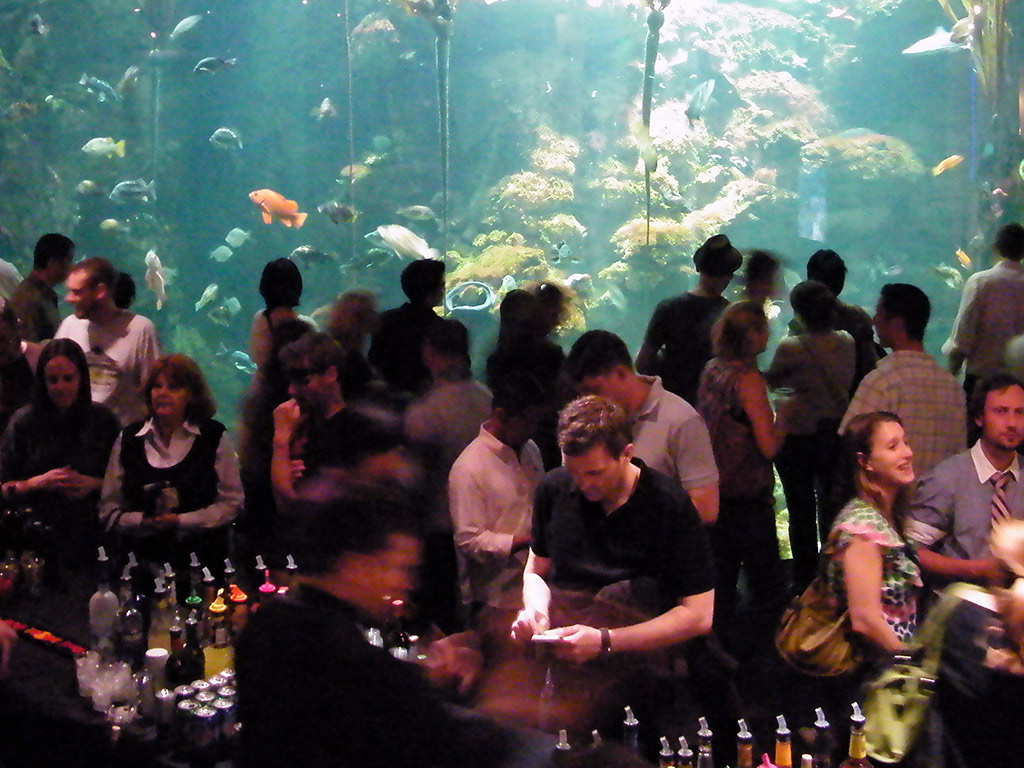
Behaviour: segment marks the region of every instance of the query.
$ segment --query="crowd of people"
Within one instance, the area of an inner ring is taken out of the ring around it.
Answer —
[[[1024,337],[1024,227],[1003,226],[993,246],[996,264],[968,279],[942,364],[924,349],[931,304],[923,291],[905,282],[882,285],[873,316],[840,300],[847,269],[835,251],[816,251],[789,297],[794,316],[785,336],[765,312],[778,290],[779,260],[764,250],[743,255],[723,233],[711,237],[692,256],[699,277],[693,290],[657,304],[636,358],[614,332],[590,329],[565,352],[552,335],[566,316],[568,292],[553,283],[509,291],[501,301],[498,344],[486,362],[486,387],[472,378],[468,330],[435,310],[444,295],[444,263],[417,259],[401,273],[407,304],[378,314],[373,294],[356,290],[340,295],[321,323],[299,314],[302,274],[288,258],[267,263],[258,288],[267,306],[253,318],[250,353],[256,365],[236,434],[214,418],[216,407],[199,365],[184,354],[162,354],[153,323],[126,307],[124,278],[102,257],[75,261],[74,243],[55,233],[38,240],[32,272],[0,306],[0,497],[7,506],[30,506],[52,532],[64,566],[82,567],[101,541],[155,569],[168,562],[182,575],[194,551],[219,579],[225,556],[262,553],[275,565],[292,553],[302,569],[301,588],[257,612],[237,643],[243,765],[332,765],[341,751],[364,765],[534,765],[552,744],[526,728],[619,731],[623,703],[666,729],[707,714],[719,755],[731,754],[735,721],[744,712],[735,674],[753,636],[771,638],[786,605],[813,583],[844,613],[860,662],[830,682],[823,704],[837,723],[873,675],[906,649],[936,593],[952,582],[972,582],[980,595],[957,637],[961,662],[988,671],[939,682],[945,725],[935,747],[950,767],[1001,763],[1019,737],[981,739],[956,725],[968,708],[982,732],[1022,719],[1021,682],[1024,592],[1010,586],[1024,571],[1024,547],[991,540],[1024,516],[1024,491],[1018,454],[1024,441],[1024,388],[1012,350]],[[426,638],[424,675],[367,644],[360,629],[390,621],[396,599]],[[782,561],[777,534],[776,471],[786,502],[792,562]],[[517,721],[512,728],[451,708],[429,683],[484,713]],[[730,304],[723,294],[742,267],[743,296]],[[541,719],[528,698],[561,693]],[[56,287],[63,283],[74,312],[61,321]],[[4,665],[11,651],[11,634],[0,626]],[[758,362],[774,335],[779,341],[767,366]],[[1002,708],[996,718],[976,716],[994,701]]]

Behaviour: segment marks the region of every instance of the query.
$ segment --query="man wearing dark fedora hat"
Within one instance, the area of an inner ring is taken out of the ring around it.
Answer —
[[[661,301],[654,311],[636,362],[637,372],[649,375],[660,375],[665,388],[691,403],[695,401],[698,382],[704,366],[712,357],[710,333],[712,326],[728,302],[722,295],[742,261],[742,256],[723,233],[711,237],[697,249],[693,258],[699,276],[697,285],[685,294]]]

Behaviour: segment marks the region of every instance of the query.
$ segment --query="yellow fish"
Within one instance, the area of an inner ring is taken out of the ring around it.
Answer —
[[[340,177],[337,181],[342,184],[348,182],[355,183],[369,174],[371,171],[369,165],[358,163],[343,167],[340,171]]]
[[[933,176],[937,176],[944,172],[957,166],[964,161],[964,157],[957,154],[954,154],[944,159],[932,169]]]
[[[959,262],[962,267],[966,269],[970,269],[972,264],[970,256],[962,249],[957,249],[955,253]]]

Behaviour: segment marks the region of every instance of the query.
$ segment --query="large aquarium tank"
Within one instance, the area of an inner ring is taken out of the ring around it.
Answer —
[[[851,269],[843,299],[871,307],[883,282],[906,281],[920,285],[934,301],[927,346],[936,353],[949,330],[965,276],[990,264],[993,231],[1021,213],[1023,165],[1020,24],[1007,0],[409,0],[0,0],[0,255],[28,273],[34,240],[45,231],[63,231],[76,241],[80,255],[103,255],[134,276],[140,291],[133,308],[156,321],[164,349],[188,353],[203,365],[229,421],[252,373],[245,350],[265,262],[291,254],[305,277],[302,313],[314,313],[346,289],[370,288],[385,309],[403,302],[397,278],[409,258],[440,257],[447,263],[447,312],[469,325],[480,362],[496,336],[498,303],[510,288],[548,280],[568,286],[573,307],[562,331],[565,344],[586,328],[614,329],[636,350],[655,302],[694,285],[692,253],[709,235],[725,231],[740,249],[769,248],[782,258],[787,286],[801,279],[807,257],[821,246],[838,250]],[[293,202],[304,218],[266,223],[251,194],[264,189]],[[165,303],[145,287],[146,255],[156,253],[167,278]],[[780,325],[789,311],[780,295]]]

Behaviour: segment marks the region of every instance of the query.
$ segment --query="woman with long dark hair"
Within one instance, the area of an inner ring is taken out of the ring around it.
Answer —
[[[96,503],[110,451],[120,429],[117,418],[107,407],[92,403],[88,365],[84,353],[77,343],[69,339],[55,339],[44,347],[38,360],[31,403],[14,414],[0,442],[0,488],[5,504],[31,507],[43,522],[54,527],[60,552],[69,563],[83,562],[93,558],[99,531],[96,515]]]

